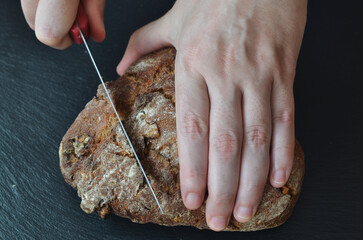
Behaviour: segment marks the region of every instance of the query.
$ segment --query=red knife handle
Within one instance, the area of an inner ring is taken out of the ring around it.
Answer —
[[[88,18],[84,9],[81,2],[80,2],[78,7],[77,16],[75,21],[69,33],[72,39],[75,43],[79,44],[83,43],[77,24],[77,22],[87,42],[89,35],[89,31]]]

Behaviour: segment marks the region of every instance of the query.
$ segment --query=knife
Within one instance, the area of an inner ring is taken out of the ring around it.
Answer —
[[[107,95],[109,101],[116,115],[121,126],[123,132],[139,166],[145,178],[148,185],[157,204],[162,214],[165,214],[158,200],[149,180],[144,170],[136,152],[130,139],[126,131],[113,102],[109,93],[102,78],[98,68],[95,62],[92,54],[88,46],[87,42],[89,31],[88,23],[88,19],[81,2],[80,3],[78,9],[76,20],[71,29],[69,33],[74,42],[78,44],[84,43],[91,60],[105,91]]]

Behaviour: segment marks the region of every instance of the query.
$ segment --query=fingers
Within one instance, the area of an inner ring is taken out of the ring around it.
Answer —
[[[127,68],[129,66],[135,61],[142,56],[148,53],[167,46],[171,46],[171,41],[169,37],[169,33],[170,29],[167,28],[169,24],[167,19],[168,13],[161,18],[155,21],[148,24],[134,32],[130,38],[127,48],[124,55],[122,59],[117,67],[117,74],[122,75]]]
[[[196,209],[201,206],[204,198],[207,180],[208,152],[208,133],[209,111],[209,101],[207,88],[204,80],[202,76],[198,74],[193,75],[184,69],[179,62],[177,54],[176,61],[176,102],[177,124],[178,149],[180,169],[181,191],[182,196],[185,206],[190,209]]]
[[[75,20],[78,8],[79,0],[59,0],[55,1],[41,0],[21,0],[22,9],[27,22],[31,29],[35,30],[37,38],[43,43],[54,48],[60,49],[64,49],[72,45],[72,41],[68,34]],[[84,7],[88,17],[90,30],[90,34],[96,42],[102,42],[105,38],[105,29],[103,21],[104,15],[105,0],[88,0],[83,2]]]
[[[83,1],[83,5],[88,17],[90,30],[90,36],[92,37],[94,41],[99,42],[100,42],[104,40],[106,35],[105,31],[104,20],[104,16],[105,0],[85,0],[87,1]]]
[[[210,146],[209,153],[208,182],[208,198],[206,208],[206,216],[207,222],[210,228],[216,231],[221,231],[227,226],[234,206],[238,184],[240,169],[240,164],[242,141],[242,124],[241,101],[241,93],[238,87],[221,86],[213,89],[210,93],[211,102],[210,119],[210,135],[209,142]]]
[[[260,202],[268,174],[269,166],[269,155],[271,131],[270,86],[259,89],[247,89],[244,91],[243,102],[244,126],[244,135],[241,170],[239,186],[234,212],[235,219],[240,222],[246,222],[250,220],[255,213]]]
[[[30,28],[33,30],[35,29],[35,20],[36,12],[39,0],[21,0],[21,4],[24,15],[27,22]]]
[[[68,33],[73,24],[76,17],[79,1],[80,0],[59,0],[55,1],[43,0],[39,0],[38,6],[36,11],[35,24],[35,33],[39,41],[45,44],[54,48],[60,49],[64,49],[72,45],[72,41]]]
[[[272,95],[272,110],[273,130],[273,134],[271,146],[271,157],[270,180],[271,185],[275,187],[282,187],[286,182],[289,177],[292,167],[293,162],[295,141],[294,126],[294,103],[292,86],[290,87],[286,87],[281,84],[277,84],[273,86]]]

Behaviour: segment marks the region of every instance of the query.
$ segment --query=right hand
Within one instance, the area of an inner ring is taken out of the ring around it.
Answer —
[[[31,29],[33,29],[39,41],[51,47],[58,49],[66,49],[74,43],[69,35],[69,32],[76,18],[79,0],[21,0],[22,9],[26,20]],[[89,26],[90,36],[97,42],[102,42],[105,38],[105,29],[103,21],[104,14],[105,0],[84,0],[82,2],[89,21]]]

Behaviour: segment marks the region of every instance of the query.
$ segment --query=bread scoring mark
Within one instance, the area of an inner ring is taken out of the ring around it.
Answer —
[[[141,72],[146,71],[146,69],[150,67],[154,67],[155,65],[160,64],[160,57],[159,59],[157,58],[152,59],[150,58],[146,58],[148,59],[144,59],[138,62],[134,65],[130,66],[126,71],[127,73],[132,72]]]

